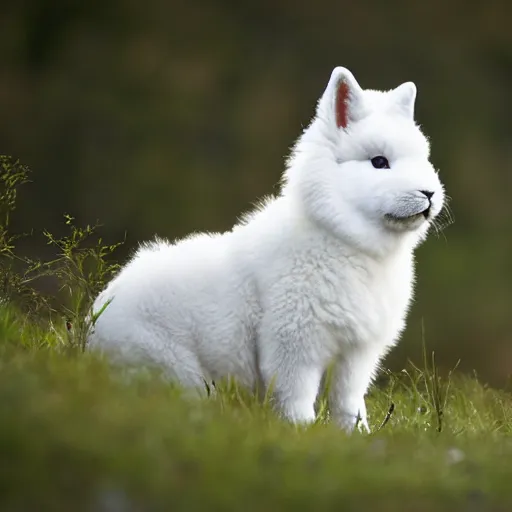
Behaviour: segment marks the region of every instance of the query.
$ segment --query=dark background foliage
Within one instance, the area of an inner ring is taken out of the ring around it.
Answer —
[[[388,364],[398,369],[407,358],[419,359],[423,337],[446,369],[462,359],[461,367],[496,385],[504,385],[512,367],[511,262],[512,237],[511,98],[512,84],[512,3],[503,1],[435,0],[428,2],[321,0],[306,2],[261,0],[257,2],[189,0],[108,1],[4,0],[0,20],[0,153],[16,156],[33,169],[32,183],[23,191],[15,225],[21,231],[49,229],[58,234],[64,230],[63,212],[73,213],[79,223],[102,221],[107,240],[128,239],[117,255],[124,260],[137,242],[157,234],[174,239],[194,230],[225,230],[258,198],[275,190],[289,148],[311,115],[333,67],[340,64],[352,70],[363,87],[388,89],[411,79],[418,85],[417,119],[432,140],[432,157],[445,182],[456,221],[437,239],[434,235],[418,252],[418,293],[403,342],[391,355]],[[23,249],[29,253],[46,255],[44,242],[36,236]]]

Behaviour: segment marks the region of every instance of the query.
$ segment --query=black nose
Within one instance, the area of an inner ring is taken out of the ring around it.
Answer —
[[[435,193],[431,191],[421,190],[419,191],[422,193],[430,200],[434,194]]]

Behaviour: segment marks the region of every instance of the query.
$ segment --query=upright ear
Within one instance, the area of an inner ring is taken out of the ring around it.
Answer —
[[[341,67],[336,67],[333,71],[326,89],[320,101],[319,108],[322,114],[332,122],[336,128],[347,128],[351,122],[358,120],[364,116],[363,91],[354,77],[348,69]]]
[[[417,88],[413,82],[405,82],[390,92],[393,101],[406,116],[412,119],[414,118],[414,113],[415,101],[417,92]]]

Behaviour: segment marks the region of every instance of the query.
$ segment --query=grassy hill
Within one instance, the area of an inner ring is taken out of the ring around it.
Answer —
[[[270,403],[259,404],[232,383],[224,383],[209,399],[188,398],[154,374],[130,374],[125,370],[112,367],[94,356],[64,349],[18,348],[8,313],[2,312],[0,372],[0,510],[100,510],[111,511],[174,510],[368,510],[373,507],[386,511],[409,510],[509,510],[512,503],[512,442],[512,402],[509,394],[485,388],[473,379],[454,376],[450,382],[415,368],[400,375],[388,375],[380,387],[373,388],[368,402],[373,434],[345,435],[328,422],[322,406],[318,423],[308,428],[297,428],[275,417]],[[379,431],[393,403],[395,409]],[[31,336],[46,335],[31,328]],[[436,388],[441,401],[432,394]]]

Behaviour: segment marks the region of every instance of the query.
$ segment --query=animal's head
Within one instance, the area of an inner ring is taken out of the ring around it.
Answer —
[[[413,119],[417,87],[410,81],[390,91],[385,92],[362,89],[350,71],[338,66],[333,72],[326,89],[318,104],[316,116],[296,145],[286,175],[287,186],[299,197],[308,215],[322,226],[360,248],[371,252],[384,253],[400,240],[409,239],[414,246],[425,237],[429,226],[442,209],[444,201],[444,192],[436,171],[429,160],[429,143]]]

